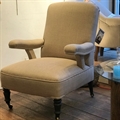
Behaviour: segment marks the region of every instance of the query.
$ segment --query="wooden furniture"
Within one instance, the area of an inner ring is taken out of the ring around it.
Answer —
[[[111,120],[120,120],[120,80],[117,80],[113,78],[113,73],[111,68],[107,67],[106,63],[107,65],[107,63],[113,61],[113,62],[116,60],[108,60],[110,61],[106,61],[99,64],[101,65],[96,66],[95,69],[98,73],[100,75],[105,78],[109,80],[111,84]]]

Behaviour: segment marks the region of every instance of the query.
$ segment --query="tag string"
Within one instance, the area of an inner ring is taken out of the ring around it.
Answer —
[[[18,0],[16,0],[16,13],[18,16]]]

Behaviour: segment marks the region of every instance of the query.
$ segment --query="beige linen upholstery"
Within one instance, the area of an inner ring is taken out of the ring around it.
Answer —
[[[44,40],[42,39],[35,39],[33,40],[21,40],[23,41],[19,40],[13,40],[9,42],[9,46],[10,48],[14,48],[17,49],[15,48],[20,49],[32,49],[39,48],[44,44]]]
[[[97,60],[98,52],[99,52],[98,50],[99,46],[101,48],[113,48],[120,47],[120,15],[116,15],[114,14],[106,8],[106,7],[96,0],[89,0],[90,2],[99,7],[100,11],[99,21],[98,26],[98,30],[101,29],[105,32],[102,40],[100,43],[100,44],[95,43],[96,47],[97,45],[95,56],[95,60]],[[103,53],[103,51],[101,51],[101,56]]]
[[[27,60],[10,65],[6,67],[1,70],[1,82],[4,89],[5,98],[7,99],[6,94],[9,90],[13,90],[34,95],[37,95],[45,97],[49,97],[54,99],[55,109],[55,115],[56,113],[55,119],[58,119],[60,114],[60,105],[62,97],[74,90],[88,83],[89,83],[90,93],[93,98],[92,83],[94,76],[94,68],[93,64],[94,58],[94,45],[97,27],[99,13],[99,9],[90,3],[76,2],[62,2],[56,3],[50,5],[48,9],[45,30],[43,39],[37,40],[16,40],[10,41],[9,46],[11,48],[25,49],[28,55],[31,60]],[[41,58],[36,58],[33,49],[41,47]],[[7,104],[11,109],[10,100],[6,99]],[[56,109],[56,106],[59,106],[59,109]]]
[[[26,93],[43,96],[46,97],[56,98],[60,98],[62,97],[71,91],[72,91],[81,86],[94,79],[93,76],[93,67],[90,67],[86,66],[85,70],[83,70],[76,65],[76,61],[68,59],[50,58],[44,57],[46,58],[41,58],[27,61],[18,63],[5,68],[2,71],[2,79],[5,79],[2,81],[2,85],[4,85],[4,88],[8,88],[14,90],[15,90]],[[88,78],[86,75],[86,73],[89,77],[89,80]],[[9,80],[6,79],[10,78],[9,79]]]

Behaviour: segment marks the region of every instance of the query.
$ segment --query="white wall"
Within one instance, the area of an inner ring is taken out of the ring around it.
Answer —
[[[1,3],[0,5],[0,69],[1,67],[1,49],[2,51],[1,46],[1,39],[2,41],[1,37],[2,39],[1,34],[2,36],[1,32],[2,34],[1,29]],[[1,88],[1,82],[0,84],[0,90]],[[1,78],[1,77],[0,76],[0,78]]]
[[[63,0],[18,0],[18,14],[17,16],[16,9],[16,1],[14,0],[3,0],[1,6],[2,4],[2,41],[1,45],[2,49],[1,59],[2,63],[2,67],[3,67],[12,63],[23,60],[26,58],[27,58],[26,53],[22,50],[9,49],[8,46],[9,41],[13,39],[27,39],[42,38],[43,36],[44,27],[45,23],[46,16],[46,12],[49,4],[53,2],[61,1]],[[36,50],[36,53],[39,58],[39,50]]]
[[[0,6],[0,69],[1,67],[1,49],[2,51],[1,46],[1,42],[2,38],[1,40],[2,36],[1,32],[2,34],[1,29],[1,3]]]
[[[59,2],[64,0],[18,0],[18,14],[17,16],[16,9],[16,0],[2,0],[0,7],[1,7],[0,12],[1,16],[0,21],[0,28],[1,26],[0,33],[0,70],[1,68],[16,62],[24,60],[28,57],[27,56],[24,50],[10,49],[8,46],[9,41],[15,39],[29,39],[42,38],[43,36],[44,29],[46,17],[46,13],[47,11],[48,5],[54,2]],[[40,56],[40,49],[36,49],[35,51],[38,57]]]

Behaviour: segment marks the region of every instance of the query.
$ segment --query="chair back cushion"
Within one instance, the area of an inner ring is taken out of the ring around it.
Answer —
[[[64,51],[64,47],[68,44],[79,44],[87,42],[91,42],[94,43],[95,39],[97,25],[98,21],[98,17],[99,9],[91,3],[77,2],[62,2],[58,3],[54,3],[49,6],[47,14],[45,30],[44,35],[44,40],[45,42],[43,47],[42,50],[41,56],[44,57],[55,57],[66,58],[75,59],[75,57],[71,55],[66,55]]]

